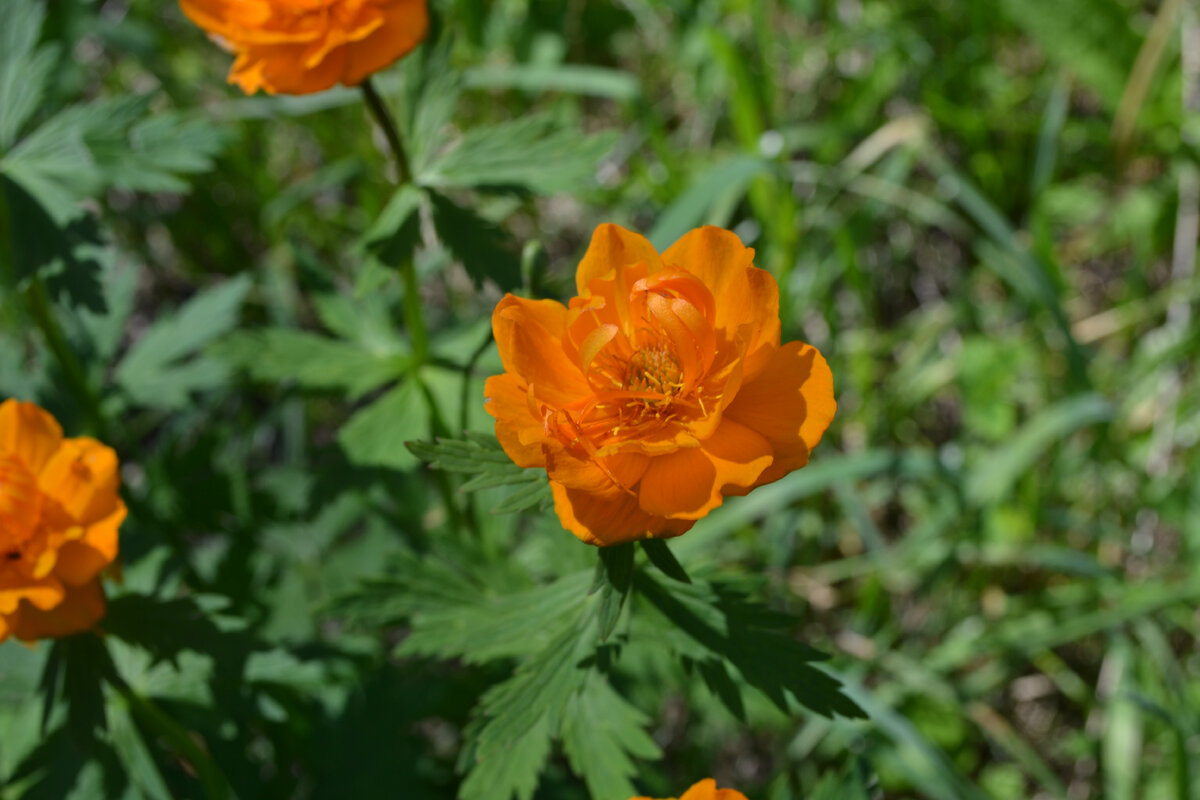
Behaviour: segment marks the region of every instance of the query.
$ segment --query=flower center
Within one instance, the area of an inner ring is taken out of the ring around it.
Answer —
[[[654,392],[667,396],[677,393],[682,387],[682,370],[667,346],[659,344],[651,347],[645,347],[635,352],[626,369],[623,385],[625,389],[636,392]]]

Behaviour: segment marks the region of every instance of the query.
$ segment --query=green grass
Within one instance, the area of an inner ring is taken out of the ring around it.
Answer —
[[[137,796],[197,796],[225,781],[239,797],[383,796],[401,784],[415,797],[452,797],[462,781],[454,767],[484,719],[475,710],[529,649],[445,662],[392,649],[421,618],[477,592],[500,603],[592,567],[595,557],[545,514],[488,515],[512,489],[457,493],[458,475],[434,480],[401,445],[429,432],[423,392],[435,398],[445,431],[488,431],[481,380],[500,369],[485,323],[499,294],[493,278],[562,299],[592,227],[605,220],[631,225],[663,245],[702,222],[735,229],[780,280],[785,337],[817,345],[833,367],[839,412],[808,468],[724,506],[670,547],[692,577],[739,583],[768,606],[797,616],[794,634],[833,657],[819,667],[844,681],[868,720],[830,719],[746,693],[743,722],[720,699],[720,677],[643,645],[654,611],[635,603],[614,684],[625,705],[590,687],[576,702],[636,738],[604,752],[616,772],[632,757],[638,789],[666,797],[705,775],[769,800],[847,795],[860,778],[883,798],[1200,798],[1200,375],[1194,240],[1173,260],[1196,168],[1199,110],[1182,106],[1184,4],[1099,1],[768,0],[435,3],[450,42],[439,57],[464,79],[456,107],[441,83],[416,93],[413,63],[378,76],[445,201],[436,219],[380,218],[393,190],[355,91],[304,98],[243,98],[223,83],[228,60],[169,3],[53,3],[41,40],[61,48],[34,124],[65,104],[154,90],[149,107],[196,117],[215,161],[167,166],[178,185],[97,180],[91,208],[100,224],[102,309],[62,302],[88,287],[51,288],[54,314],[98,397],[89,409],[12,289],[0,301],[0,394],[39,399],[72,431],[102,430],[121,455],[132,514],[121,535],[128,593],[195,603],[177,668],[116,642],[117,667],[140,695],[105,689],[111,743],[86,756],[66,733],[40,738],[36,687],[46,650],[0,647],[0,776],[16,776],[0,796],[113,796],[107,764],[122,763]],[[413,238],[432,359],[413,375],[401,284],[387,255]],[[490,146],[532,148],[501,172],[518,194],[477,188],[499,166],[484,148],[438,162],[447,120]],[[588,797],[572,768],[588,734],[567,728],[542,777],[537,798]],[[350,608],[345,598],[376,582],[397,581],[389,607]],[[448,575],[395,566],[432,554]],[[187,752],[189,731],[202,736],[204,758]]]

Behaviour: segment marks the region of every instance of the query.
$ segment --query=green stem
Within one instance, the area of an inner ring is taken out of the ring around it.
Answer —
[[[451,433],[441,416],[441,411],[432,393],[422,378],[421,369],[430,362],[429,332],[425,323],[414,259],[410,253],[398,265],[402,280],[405,323],[413,349],[410,365],[410,379],[416,381],[426,399],[430,410],[431,432],[432,437],[451,437]],[[360,85],[367,108],[383,132],[397,169],[398,186],[412,183],[412,173],[406,150],[394,119],[369,78]],[[435,480],[452,523],[456,529],[461,527],[462,515],[455,501],[453,485],[445,473],[436,471]],[[474,518],[466,519],[470,527],[478,533]]]
[[[395,161],[398,173],[398,184],[402,186],[412,182],[412,174],[409,160],[399,130],[385,104],[373,85],[371,79],[367,78],[361,85],[362,90],[367,107],[375,120],[383,132],[388,143]]]
[[[176,754],[193,768],[207,798],[219,800],[232,796],[228,780],[209,754],[197,744],[190,732],[167,714],[151,700],[139,694],[122,681],[114,685],[134,714],[147,727],[162,737]]]

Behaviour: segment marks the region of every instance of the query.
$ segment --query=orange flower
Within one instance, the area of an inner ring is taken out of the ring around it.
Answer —
[[[644,237],[608,223],[598,228],[575,276],[579,295],[566,307],[557,302],[505,296],[494,311],[492,326],[506,373],[489,379],[484,390],[501,445],[518,466],[547,469],[560,522],[583,541],[598,545],[682,534],[730,495],[740,495],[804,466],[836,412],[831,372],[817,349],[797,341],[781,345],[777,286],[770,274],[753,266],[753,254],[733,233],[709,226],[690,232],[660,256]]]
[[[716,782],[711,779],[705,779],[694,785],[677,800],[747,800],[745,795],[733,789],[717,789]],[[652,798],[642,797],[636,797],[629,800],[653,800]],[[674,797],[666,800],[676,800]]]
[[[111,449],[88,437],[64,439],[57,420],[36,405],[9,399],[0,404],[0,642],[13,635],[25,641],[69,635],[89,629],[105,615],[105,601],[98,574],[115,560],[118,549],[118,529],[127,512],[118,494],[117,456]]]
[[[339,82],[348,86],[358,85],[371,74],[390,65],[414,49],[426,35],[428,24],[426,0],[180,0],[185,15],[237,55],[228,79],[249,95],[261,88],[270,93],[305,94],[326,90]]]

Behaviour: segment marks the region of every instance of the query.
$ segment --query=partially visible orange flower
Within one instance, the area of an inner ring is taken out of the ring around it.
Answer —
[[[407,54],[425,38],[428,26],[427,0],[179,0],[185,15],[237,55],[228,79],[249,95],[262,88],[269,93],[306,94],[325,90],[339,83],[352,87]]]
[[[694,785],[677,800],[747,800],[745,795],[733,789],[718,789],[714,780],[710,779],[705,779]],[[647,797],[636,797],[629,800],[654,800]],[[667,800],[676,800],[676,798],[668,798]]]
[[[118,530],[127,513],[118,493],[117,457],[112,449],[87,437],[65,439],[57,420],[36,405],[11,399],[0,403],[0,642],[12,635],[26,641],[73,634],[92,628],[105,614],[105,601],[98,574],[115,560],[118,550]]]
[[[547,469],[560,522],[583,541],[598,545],[683,534],[729,495],[741,495],[803,466],[836,413],[831,372],[818,350],[801,342],[780,343],[778,287],[770,274],[753,266],[753,253],[732,233],[711,226],[691,231],[661,255],[642,236],[609,223],[598,228],[576,274],[578,294],[569,305],[505,296],[494,311],[492,326],[506,373],[489,379],[484,390],[500,444],[520,467]]]

